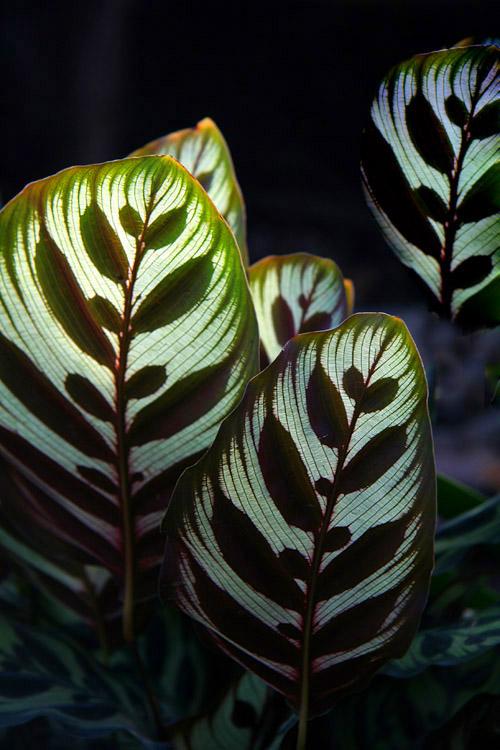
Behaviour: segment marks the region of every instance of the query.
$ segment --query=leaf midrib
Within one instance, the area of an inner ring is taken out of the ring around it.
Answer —
[[[142,230],[136,241],[136,251],[133,265],[124,286],[124,297],[125,301],[122,327],[119,333],[119,350],[115,366],[115,401],[116,421],[115,425],[119,492],[119,500],[122,516],[122,534],[124,565],[124,592],[122,616],[122,625],[124,640],[129,643],[134,640],[135,566],[133,517],[131,502],[132,497],[130,480],[129,449],[127,438],[126,411],[128,400],[126,393],[126,372],[131,339],[131,326],[133,294],[139,268],[145,252],[145,235],[151,215],[155,205],[150,205],[147,209]]]
[[[491,84],[490,83],[482,93],[480,89],[483,81],[479,82],[471,97],[471,103],[466,120],[461,129],[461,137],[460,148],[452,171],[449,176],[450,194],[446,221],[444,226],[445,230],[444,242],[441,251],[440,265],[441,271],[441,303],[443,312],[448,318],[452,318],[452,299],[454,290],[451,278],[451,267],[455,240],[460,224],[457,213],[458,199],[458,187],[463,167],[463,162],[472,142],[470,127],[480,96],[486,92]]]
[[[307,590],[306,614],[302,644],[302,654],[301,691],[300,711],[308,714],[309,696],[309,685],[311,673],[310,655],[310,645],[312,633],[312,626],[314,610],[316,605],[316,589],[320,564],[323,557],[325,540],[333,511],[338,497],[340,480],[358,418],[361,413],[361,407],[371,379],[387,346],[387,338],[382,343],[378,352],[369,370],[364,386],[363,394],[355,404],[347,437],[344,446],[340,451],[330,496],[328,500],[318,540],[315,546],[310,580]]]

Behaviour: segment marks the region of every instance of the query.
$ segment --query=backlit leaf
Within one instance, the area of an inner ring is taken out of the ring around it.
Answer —
[[[285,695],[296,709],[309,703],[311,715],[321,713],[341,694],[361,685],[385,660],[403,654],[411,640],[425,602],[432,563],[435,514],[435,478],[424,374],[419,356],[403,322],[378,313],[354,315],[333,331],[300,335],[289,342],[275,361],[250,383],[241,404],[223,424],[209,452],[180,478],[163,522],[167,535],[162,587],[166,598],[172,597],[185,612],[204,625],[220,647]],[[355,391],[345,383],[359,382]]]
[[[238,183],[229,149],[219,129],[210,118],[204,118],[195,127],[177,131],[158,139],[133,152],[130,156],[167,155],[175,157],[201,184],[229,224],[234,233],[245,264],[248,264],[248,253],[246,237],[246,213],[242,194]],[[131,224],[134,219],[129,215]]]
[[[296,334],[329,329],[338,325],[352,312],[353,292],[352,282],[348,281],[347,290],[340,270],[332,260],[303,253],[267,257],[251,266],[249,270],[249,280],[258,321],[262,347],[268,361],[273,361],[287,341]]]
[[[499,50],[495,45],[456,48],[418,56],[395,67],[383,81],[372,106],[370,122],[364,134],[362,150],[362,174],[368,200],[387,240],[402,262],[418,274],[437,299],[440,312],[471,327],[500,324],[500,221],[499,217],[500,203],[498,147],[499,116],[498,85]]]
[[[162,541],[157,527],[171,489],[182,469],[209,446],[222,419],[233,409],[257,366],[258,334],[250,294],[234,237],[199,184],[171,157],[143,157],[94,166],[72,168],[29,186],[0,213],[0,451],[30,483],[21,508],[27,524],[36,524],[74,549],[77,560],[106,568],[123,591],[126,636],[131,638],[134,603],[155,593]]]

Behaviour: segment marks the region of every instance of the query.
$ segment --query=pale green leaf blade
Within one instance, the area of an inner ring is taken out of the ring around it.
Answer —
[[[304,253],[298,253],[290,255],[269,256],[252,265],[249,270],[249,281],[258,321],[262,348],[269,362],[273,361],[287,341],[297,334],[328,329],[337,326],[352,312],[353,292],[352,282],[346,287],[341,271],[332,260]]]
[[[296,709],[309,703],[311,714],[322,713],[342,693],[358,687],[387,659],[403,654],[413,637],[425,601],[433,560],[433,537],[436,511],[433,451],[426,400],[427,390],[421,361],[405,325],[398,319],[379,314],[356,314],[332,331],[298,336],[288,343],[275,361],[249,384],[243,401],[223,424],[209,452],[180,478],[163,522],[167,538],[162,589],[189,615],[204,625],[220,647],[286,696]]]
[[[435,297],[441,313],[471,326],[500,324],[500,308],[498,292],[500,285],[500,204],[498,142],[499,120],[499,50],[495,45],[451,49],[418,56],[395,67],[383,81],[372,105],[371,119],[364,135],[362,150],[362,175],[369,203],[387,240],[402,262],[419,275]]]
[[[248,265],[248,252],[246,234],[246,211],[242,193],[236,175],[228,146],[220,130],[210,118],[204,118],[194,127],[177,131],[155,140],[133,152],[130,156],[161,155],[170,155],[176,158],[202,185],[235,234],[245,265]]]
[[[157,526],[171,490],[182,469],[209,447],[223,418],[232,411],[257,367],[258,331],[245,273],[233,234],[197,181],[174,158],[157,156],[123,160],[94,166],[72,168],[29,186],[0,213],[0,451],[31,483],[23,505],[24,516],[75,549],[75,554],[111,572],[123,592],[127,638],[131,636],[134,602],[154,595],[162,545]]]

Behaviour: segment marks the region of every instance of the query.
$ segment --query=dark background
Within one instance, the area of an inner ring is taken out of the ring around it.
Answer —
[[[420,287],[384,243],[366,206],[360,186],[358,161],[359,139],[379,80],[391,66],[417,53],[447,47],[470,35],[480,40],[496,33],[494,1],[431,0],[313,0],[309,2],[197,3],[164,0],[95,0],[84,2],[12,2],[3,6],[0,40],[2,82],[2,151],[0,185],[3,200],[8,200],[27,183],[71,165],[119,158],[152,139],[211,115],[229,143],[248,208],[250,254],[253,260],[271,253],[307,251],[332,257],[356,284],[358,310],[380,309],[402,315],[411,328],[426,362],[438,372],[441,401],[436,420],[438,466],[489,491],[500,488],[500,433],[498,411],[485,410],[484,363],[500,357],[498,332],[465,340],[429,316]]]

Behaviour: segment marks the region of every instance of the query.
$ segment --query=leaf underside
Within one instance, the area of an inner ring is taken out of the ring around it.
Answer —
[[[248,266],[248,252],[246,236],[246,212],[242,193],[236,175],[229,149],[220,130],[210,118],[204,118],[194,127],[177,131],[156,140],[133,152],[130,156],[167,155],[175,157],[200,183],[207,192],[217,208],[227,221],[235,235],[244,263]]]
[[[274,360],[288,340],[297,334],[328,329],[339,325],[350,313],[344,280],[338,267],[332,260],[302,253],[288,255],[267,257],[251,266],[249,270],[249,281],[258,321],[262,348],[269,362]]]
[[[384,80],[372,105],[371,120],[363,136],[362,151],[362,176],[369,202],[387,240],[402,262],[418,274],[437,299],[440,313],[473,325],[497,325],[500,321],[500,202],[498,148],[499,114],[498,87],[499,48],[483,46],[446,50],[416,57],[394,68]]]
[[[327,710],[339,695],[360,685],[387,659],[403,654],[413,635],[425,602],[432,562],[435,513],[435,474],[423,368],[408,331],[399,320],[383,315],[354,315],[332,332],[299,335],[287,344],[279,358],[249,384],[243,401],[222,426],[209,452],[180,478],[164,520],[167,540],[161,587],[166,598],[173,598],[185,612],[206,626],[219,646],[278,690],[298,709],[309,698],[311,716]]]
[[[126,606],[154,594],[162,542],[157,526],[170,492],[181,470],[209,446],[223,417],[232,410],[257,367],[258,334],[249,292],[235,239],[198,183],[171,157],[146,157],[72,169],[30,185],[0,213],[0,452],[23,475],[28,491],[23,496],[22,516],[73,548],[78,559],[107,568],[124,587]]]

